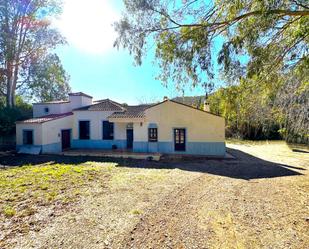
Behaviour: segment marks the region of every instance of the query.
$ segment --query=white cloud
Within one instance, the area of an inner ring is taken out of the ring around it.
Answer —
[[[55,20],[55,24],[66,38],[70,45],[79,49],[86,53],[91,53],[95,54],[107,52],[113,48],[113,43],[117,35],[112,25],[119,17],[119,14],[112,8],[109,0],[64,0],[63,12],[59,20]]]

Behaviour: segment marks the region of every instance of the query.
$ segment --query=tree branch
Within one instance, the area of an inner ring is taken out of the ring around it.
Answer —
[[[266,14],[274,15],[293,16],[309,16],[309,11],[300,11],[280,10],[271,10],[265,11],[257,10],[259,11],[255,11],[249,12],[226,21],[210,23],[206,24],[198,24],[200,23],[192,24],[182,24],[179,26],[184,27],[207,27],[221,25],[226,25],[232,22],[237,22],[243,19],[247,18],[251,16]]]
[[[155,28],[144,30],[144,33],[149,32],[165,31],[170,30],[176,29],[184,27],[201,27],[205,28],[214,27],[212,30],[213,31],[218,28],[222,28],[223,26],[228,25],[234,24],[239,21],[243,19],[245,19],[251,16],[256,16],[266,14],[272,15],[287,16],[298,16],[300,17],[305,16],[309,16],[309,11],[305,10],[301,11],[281,10],[277,9],[265,11],[260,10],[249,12],[231,19],[225,21],[208,23],[203,23],[183,24],[179,23],[174,20],[167,14],[157,10],[153,9],[151,9],[155,12],[167,18],[172,23],[177,26],[175,26],[164,28]]]
[[[293,1],[296,5],[306,9],[309,9],[309,7],[302,4],[295,0],[292,0],[292,3]]]

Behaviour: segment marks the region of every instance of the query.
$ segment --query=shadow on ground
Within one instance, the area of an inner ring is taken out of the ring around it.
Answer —
[[[45,155],[34,156],[32,155],[23,155],[13,154],[0,156],[0,166],[4,169],[11,166],[38,165],[44,163],[59,164],[79,164],[91,161],[98,162],[109,162],[116,163],[118,167],[140,168],[149,169],[180,169],[186,171],[191,171],[204,173],[246,180],[262,178],[268,178],[288,176],[302,175],[301,171],[307,170],[304,168],[275,163],[258,158],[238,150],[232,149],[228,149],[228,152],[235,156],[238,159],[231,160],[209,159],[193,157],[182,159],[164,159],[158,162],[141,160],[107,158],[99,157],[77,156]]]

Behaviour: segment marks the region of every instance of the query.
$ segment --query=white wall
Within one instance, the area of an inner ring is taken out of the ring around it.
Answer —
[[[16,144],[19,145],[23,145],[23,130],[33,130],[34,144],[35,145],[41,145],[42,143],[42,126],[39,124],[18,124],[17,122],[16,127]]]
[[[72,129],[73,123],[73,115],[65,117],[44,123],[42,123],[42,132],[43,130],[42,139],[42,145],[61,143],[61,130],[66,129]]]
[[[69,101],[68,103],[50,104],[34,104],[33,107],[33,117],[38,117],[45,116],[51,114],[55,114],[66,113],[71,111],[71,107]],[[46,107],[49,108],[49,112],[47,114],[44,110]]]
[[[34,138],[34,145],[46,145],[50,144],[59,143],[61,142],[61,130],[64,129],[72,129],[73,123],[73,115],[47,122],[39,124],[16,124],[16,144],[18,145],[22,145],[23,143],[23,130],[33,130]]]
[[[126,129],[127,123],[114,123],[114,139],[117,140],[126,140]]]
[[[156,123],[158,127],[158,141],[173,141],[173,128],[186,128],[187,142],[224,142],[225,138],[225,122],[224,118],[204,112],[169,101],[145,110],[146,116],[146,121],[141,127],[139,123],[134,123],[134,141],[148,141],[148,125],[151,123]]]
[[[109,116],[114,112],[110,111],[74,111],[73,132],[73,139],[79,139],[79,121],[90,121],[90,139],[93,140],[102,140],[103,134],[103,130],[102,125],[103,121],[108,121],[108,116]],[[118,140],[119,139],[121,140],[126,139],[126,123],[115,123],[114,126],[114,140]]]
[[[72,110],[85,106],[92,105],[92,98],[91,98],[84,96],[79,96],[69,95],[70,106],[71,110]]]
[[[87,97],[83,96],[71,96],[70,94],[69,99],[70,102],[63,103],[59,103],[47,104],[49,103],[43,104],[45,103],[39,104],[33,104],[33,117],[38,117],[45,116],[51,114],[58,114],[70,112],[74,109],[93,104],[92,103],[92,98]],[[45,108],[49,108],[49,112],[47,113],[45,112]]]

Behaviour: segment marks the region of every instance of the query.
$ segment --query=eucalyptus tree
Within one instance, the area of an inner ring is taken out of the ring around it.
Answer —
[[[69,75],[65,71],[58,56],[55,54],[48,54],[40,58],[34,63],[30,67],[28,75],[28,79],[27,84],[24,95],[29,96],[34,96],[37,100],[42,102],[56,100],[63,100],[67,98],[67,94],[69,93],[71,89],[68,83],[69,79]]]
[[[59,14],[61,10],[61,1],[55,0],[0,0],[0,94],[6,98],[6,104],[9,108],[15,105],[15,92],[22,88],[32,87],[29,80],[32,72],[31,66],[36,65],[40,61],[44,63],[40,58],[44,57],[58,45],[66,43],[64,39],[56,29],[51,24],[50,20]]]
[[[269,130],[269,126],[283,125],[282,127],[295,135],[308,136],[309,110],[308,104],[309,94],[308,76],[309,72],[309,0],[208,0],[124,0],[125,10],[120,21],[115,24],[115,28],[119,35],[114,46],[127,48],[133,56],[136,64],[140,65],[145,54],[154,51],[155,58],[161,69],[158,76],[164,84],[173,81],[179,88],[189,84],[193,86],[202,84],[209,89],[219,80],[213,80],[218,70],[223,81],[238,86],[220,91],[211,99],[218,104],[214,109],[224,115],[228,121],[228,125],[235,127],[238,132],[252,133],[250,126],[254,126],[254,134],[260,129]]]
[[[171,80],[180,84],[189,82],[194,86],[199,83],[208,82],[214,77],[213,64],[215,58],[223,67],[224,73],[231,79],[258,74],[268,76],[266,72],[278,72],[284,69],[292,67],[303,61],[308,61],[309,21],[309,6],[307,0],[239,0],[235,1],[223,0],[206,1],[199,0],[124,0],[125,10],[121,20],[115,24],[115,28],[119,35],[115,43],[117,47],[122,46],[128,49],[133,56],[136,64],[140,65],[144,54],[154,47],[156,59],[161,67],[159,78],[164,82]],[[271,74],[267,79],[275,76]],[[216,53],[217,48],[220,52]]]

